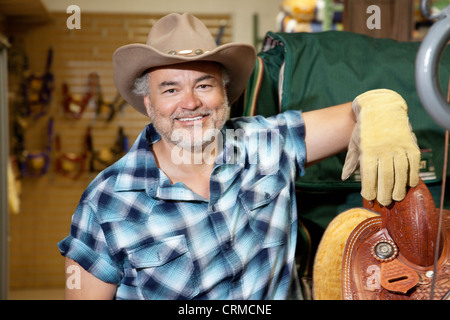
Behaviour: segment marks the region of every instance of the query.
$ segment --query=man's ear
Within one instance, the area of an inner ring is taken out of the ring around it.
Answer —
[[[149,114],[151,104],[150,99],[151,98],[147,95],[144,95],[143,97],[145,108],[146,106],[147,114]]]
[[[223,93],[225,97],[227,97],[228,100],[228,84],[227,84],[223,86]]]

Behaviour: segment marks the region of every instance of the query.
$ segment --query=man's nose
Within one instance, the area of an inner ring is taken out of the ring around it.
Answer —
[[[190,109],[192,110],[197,108],[200,106],[201,102],[194,90],[186,90],[183,96],[181,103],[181,107],[184,109]]]

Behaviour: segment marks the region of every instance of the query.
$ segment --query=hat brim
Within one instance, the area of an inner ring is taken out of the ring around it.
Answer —
[[[117,89],[123,98],[138,111],[148,117],[148,114],[142,96],[138,96],[132,91],[136,78],[140,76],[146,70],[151,68],[182,63],[184,62],[205,61],[216,62],[222,64],[227,71],[230,78],[229,84],[227,88],[228,99],[230,104],[236,101],[246,88],[247,82],[253,70],[256,59],[256,52],[253,46],[247,44],[237,43],[229,43],[218,47],[208,52],[195,56],[185,56],[165,54],[147,45],[141,44],[131,44],[123,46],[116,50],[113,55],[114,77],[114,81]]]

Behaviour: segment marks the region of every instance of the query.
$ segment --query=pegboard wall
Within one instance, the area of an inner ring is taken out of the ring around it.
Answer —
[[[11,153],[15,155],[18,143],[30,155],[49,149],[48,171],[41,170],[32,177],[29,170],[18,179],[20,186],[20,210],[10,216],[10,289],[33,288],[64,288],[64,259],[59,253],[56,243],[68,234],[72,215],[83,191],[104,165],[98,161],[91,163],[92,151],[82,162],[77,162],[86,150],[86,133],[90,127],[91,150],[107,159],[118,140],[120,127],[128,140],[130,146],[143,128],[150,120],[119,100],[114,104],[117,93],[113,82],[112,53],[120,46],[131,43],[145,43],[151,26],[165,14],[103,14],[81,13],[81,29],[68,29],[66,23],[69,13],[54,13],[50,22],[45,24],[29,26],[9,24],[5,30],[12,44],[9,56],[9,93],[11,137],[10,142]],[[28,59],[28,71],[41,75],[45,70],[48,54],[50,47],[52,51],[51,71],[53,82],[49,104],[42,113],[24,106],[24,97],[20,84],[23,79],[24,57]],[[230,42],[232,37],[232,21],[230,15],[198,14],[199,18],[207,25],[216,38],[224,24],[222,43]],[[89,90],[89,80],[93,80],[93,74],[97,75],[98,86],[101,90],[103,106],[99,107],[94,98],[87,104],[65,103],[65,98],[70,97],[76,102],[83,99]],[[22,167],[15,161],[17,177],[24,171]],[[63,83],[66,83],[69,95],[63,95]],[[31,110],[27,116],[17,110]],[[17,130],[18,124],[22,135],[18,140]],[[48,132],[49,123],[53,123],[50,136]],[[85,107],[84,112],[77,114],[81,107]],[[57,162],[65,156],[65,161]]]

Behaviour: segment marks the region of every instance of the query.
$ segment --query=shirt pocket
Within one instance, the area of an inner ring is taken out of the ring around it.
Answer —
[[[136,249],[129,253],[129,257],[130,265],[136,270],[137,278],[137,285],[142,292],[145,299],[158,299],[162,300],[189,299],[195,296],[199,290],[194,270],[194,266],[184,235],[180,235],[164,239],[151,244],[147,246]]]
[[[250,227],[259,239],[263,247],[267,248],[284,244],[286,240],[287,234],[291,224],[291,196],[289,193],[289,184],[284,179],[282,175],[267,175],[255,183],[239,196],[241,203],[248,215],[249,223]]]

